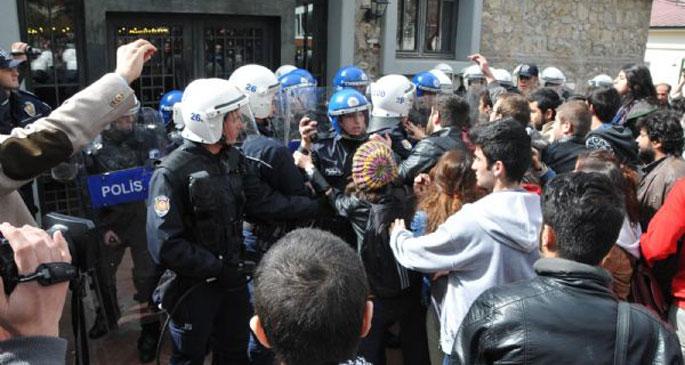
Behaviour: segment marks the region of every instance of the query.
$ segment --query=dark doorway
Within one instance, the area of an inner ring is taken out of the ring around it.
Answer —
[[[326,70],[328,2],[325,0],[297,0],[295,11],[295,19],[296,25],[295,40],[296,52],[294,64],[298,67],[309,70],[317,79],[320,85],[327,85],[326,74]]]
[[[183,89],[193,79],[205,77],[228,78],[235,68],[245,64],[256,63],[274,69],[280,59],[280,44],[273,39],[279,39],[280,19],[271,17],[194,15],[158,14],[137,14],[117,13],[107,15],[110,67],[114,66],[115,54],[117,46],[139,38],[145,38],[153,43],[160,50],[144,67],[142,76],[132,86],[143,105],[155,108],[162,94],[172,89]]]

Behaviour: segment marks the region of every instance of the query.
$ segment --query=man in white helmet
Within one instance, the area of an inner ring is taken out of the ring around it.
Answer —
[[[310,196],[306,188],[304,177],[297,167],[283,137],[277,139],[274,130],[284,130],[284,125],[277,126],[273,123],[278,120],[274,115],[274,100],[280,84],[274,73],[264,66],[252,64],[237,68],[228,80],[249,95],[250,108],[254,114],[259,133],[247,137],[241,147],[250,168],[247,177],[251,183],[245,183],[245,191],[247,202],[246,209],[245,240],[246,250],[260,258],[279,238],[297,227],[299,222],[316,218],[319,214],[321,205],[317,199]],[[250,359],[253,365],[273,363],[273,356],[271,352],[260,346],[258,342],[251,338],[250,343]]]
[[[148,247],[153,260],[167,271],[164,276],[167,280],[160,288],[159,304],[170,313],[170,332],[173,349],[170,364],[202,364],[208,351],[212,350],[213,362],[224,364],[248,364],[247,353],[249,308],[245,267],[250,266],[239,257],[242,241],[242,218],[245,202],[243,183],[246,167],[242,154],[234,147],[246,128],[254,127],[247,95],[226,80],[218,79],[201,79],[192,82],[187,86],[181,102],[174,105],[175,113],[181,116],[185,124],[182,135],[186,142],[165,158],[155,171],[151,179],[147,207],[147,229]]]
[[[373,106],[367,132],[390,137],[389,142],[394,152],[403,159],[408,158],[413,147],[412,143],[409,140],[407,130],[413,127],[408,122],[409,113],[414,105],[417,93],[415,84],[410,81],[404,75],[391,74],[382,77],[370,85],[371,98],[371,102]]]

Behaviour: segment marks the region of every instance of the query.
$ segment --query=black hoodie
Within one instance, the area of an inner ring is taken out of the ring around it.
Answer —
[[[590,132],[586,138],[586,147],[590,150],[608,150],[615,153],[620,162],[635,168],[639,165],[638,152],[638,147],[636,142],[630,129],[625,127],[605,123],[600,127]]]

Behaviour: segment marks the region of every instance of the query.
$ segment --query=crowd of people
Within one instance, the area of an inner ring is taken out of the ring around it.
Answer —
[[[239,66],[228,79],[198,79],[161,97],[159,114],[141,108],[128,84],[140,75],[143,62],[156,51],[143,39],[119,48],[116,69],[57,108],[26,123],[9,123],[0,142],[3,233],[14,250],[20,273],[31,273],[43,260],[70,261],[60,233],[50,237],[31,225],[36,225],[16,189],[38,174],[59,164],[101,134],[85,151],[89,173],[104,173],[144,166],[153,170],[146,199],[99,208],[96,215],[101,249],[97,267],[104,293],[90,337],[101,338],[116,326],[119,315],[115,273],[127,246],[132,251],[136,300],[144,304],[138,348],[142,362],[153,361],[163,329],[159,310],[167,312],[173,364],[202,364],[210,351],[216,364],[386,364],[386,347],[398,347],[404,364],[577,363],[628,363],[681,364],[685,345],[685,259],[679,247],[685,232],[684,101],[668,87],[654,84],[645,65],[624,65],[614,80],[602,74],[589,81],[586,94],[570,89],[561,70],[522,63],[512,73],[492,67],[480,53],[468,57],[474,63],[457,76],[447,64],[412,76],[389,74],[373,81],[356,65],[338,69],[330,96],[308,71],[286,65],[274,71],[259,65]],[[55,313],[63,308],[65,286],[53,286],[48,294],[36,284],[30,296],[56,298],[46,324],[24,331],[3,316],[3,351],[14,360],[32,357],[26,346],[53,346],[45,357],[64,361],[60,340],[20,336],[56,336]],[[0,81],[10,106],[17,97],[17,61],[0,52]],[[27,293],[30,284],[21,284],[0,306],[14,306],[12,299]]]

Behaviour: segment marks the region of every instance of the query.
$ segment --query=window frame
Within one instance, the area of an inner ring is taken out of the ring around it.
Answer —
[[[434,52],[425,50],[426,42],[426,30],[428,10],[428,0],[417,0],[418,5],[416,30],[415,51],[410,51],[396,50],[396,58],[431,58],[440,59],[448,57],[454,53],[456,45],[452,44],[447,51]],[[459,5],[463,0],[449,0],[453,3],[452,18],[454,22],[451,31],[450,39],[455,39],[457,35],[457,31],[459,20]],[[397,29],[401,29],[403,20],[403,16],[397,18]],[[400,2],[404,5],[405,0],[398,0],[397,10],[396,13],[399,12]],[[442,24],[442,9],[439,9],[440,24]],[[440,2],[447,0],[438,0]],[[395,40],[395,45],[398,43]]]
[[[462,0],[457,3],[457,18],[456,25],[453,30],[456,34],[453,38],[453,45],[452,52],[445,54],[430,55],[418,57],[401,57],[396,50],[398,21],[397,17],[398,9],[398,1],[390,1],[381,25],[382,29],[380,63],[380,74],[390,74],[394,73],[408,75],[412,75],[422,71],[433,69],[437,63],[447,63],[457,72],[471,64],[467,56],[480,51],[483,5],[483,0]]]

